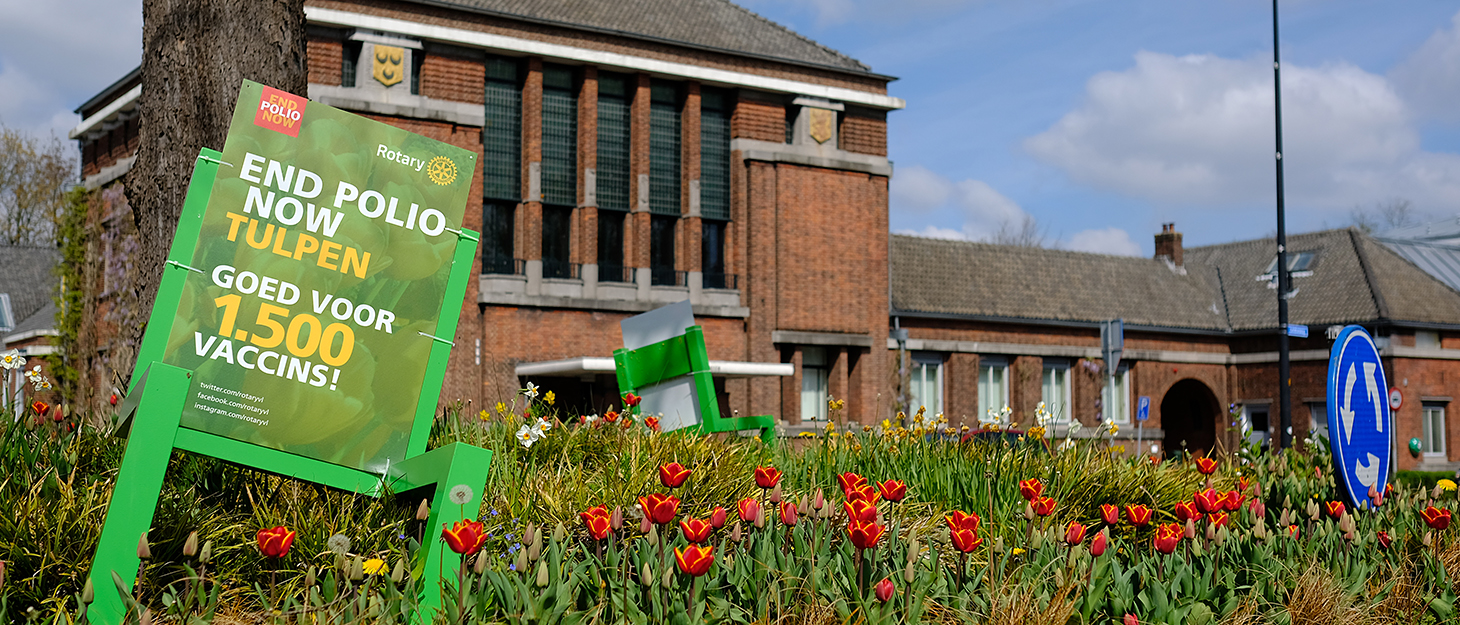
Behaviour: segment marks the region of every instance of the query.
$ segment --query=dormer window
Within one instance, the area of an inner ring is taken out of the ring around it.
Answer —
[[[1287,257],[1287,267],[1291,277],[1307,277],[1312,275],[1317,263],[1318,250],[1291,252]],[[1263,281],[1272,282],[1275,289],[1277,259],[1275,255],[1272,260],[1262,274],[1256,277],[1256,281]]]

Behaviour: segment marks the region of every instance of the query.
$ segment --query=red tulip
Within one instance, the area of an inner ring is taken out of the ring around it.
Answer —
[[[1392,543],[1392,539],[1386,531],[1379,531],[1376,536],[1379,544],[1382,549],[1389,549]]]
[[[586,511],[580,513],[580,518],[586,522],[589,517],[600,516],[607,518],[611,514],[604,504],[589,509]]]
[[[660,422],[658,417],[652,416],[644,418],[644,425],[654,432],[660,432]]]
[[[855,473],[847,473],[839,474],[837,477],[838,482],[844,492],[848,494],[854,489],[866,485],[869,480]]]
[[[109,400],[110,405],[116,406],[119,400],[118,395],[114,393],[110,395]]]
[[[1179,524],[1173,523],[1158,526],[1157,530],[1152,543],[1154,548],[1161,553],[1168,555],[1174,552],[1184,535],[1184,528]]]
[[[849,521],[875,522],[877,518],[877,509],[876,505],[860,499],[844,502],[844,510],[846,511]]]
[[[1065,535],[1065,542],[1071,546],[1081,544],[1086,536],[1087,527],[1075,521],[1071,521],[1068,525]]]
[[[475,553],[481,549],[486,539],[486,534],[482,523],[469,519],[464,519],[453,524],[452,528],[448,528],[443,524],[442,537],[453,551],[462,555],[467,555]]]
[[[701,576],[708,572],[714,560],[714,547],[690,545],[681,550],[677,547],[674,551],[675,559],[680,571],[695,577]]]
[[[1246,492],[1248,488],[1249,484],[1249,480],[1244,476],[1239,477],[1239,491]]]
[[[1227,525],[1230,519],[1228,513],[1222,511],[1215,512],[1208,516],[1208,520],[1211,525],[1215,527],[1219,527]]]
[[[1300,529],[1298,525],[1294,524],[1290,524],[1288,528],[1288,532],[1293,539],[1298,539],[1300,535]]]
[[[753,523],[761,508],[760,502],[754,498],[746,497],[739,501],[737,505],[739,516],[742,521],[748,523]]]
[[[688,542],[698,544],[704,543],[709,537],[714,528],[709,522],[696,518],[690,517],[680,521],[679,526],[683,535]]]
[[[795,526],[798,521],[798,510],[796,504],[790,501],[785,501],[781,506],[780,515],[781,521],[784,525],[791,526]]]
[[[1149,524],[1153,515],[1153,510],[1144,505],[1137,505],[1131,506],[1129,505],[1125,507],[1126,517],[1131,524],[1140,527]]]
[[[605,412],[603,416],[603,420],[608,423],[613,423],[617,421],[619,417],[619,413],[611,410]]]
[[[847,532],[850,540],[855,547],[862,550],[874,548],[880,540],[885,531],[885,527],[874,522],[851,521],[848,526]]]
[[[975,513],[966,513],[955,510],[946,520],[951,530],[964,530],[977,531],[981,520],[979,516]]]
[[[1041,497],[1044,486],[1038,479],[1031,478],[1019,482],[1018,485],[1021,495],[1028,501],[1033,501]]]
[[[62,409],[58,406],[55,410],[53,414],[53,421],[58,423],[63,421],[64,417]]]
[[[1196,505],[1191,502],[1185,501],[1179,501],[1175,506],[1175,514],[1178,520],[1184,522],[1188,520],[1200,520],[1202,515],[1197,509]]]
[[[667,488],[675,488],[680,487],[692,472],[692,471],[684,467],[677,462],[672,462],[660,466],[658,471],[660,480],[662,485]]]
[[[680,501],[677,497],[655,493],[645,497],[640,497],[638,501],[646,517],[654,523],[661,525],[670,523],[676,515]]]
[[[899,502],[906,498],[907,490],[907,486],[902,480],[888,480],[878,484],[878,489],[882,498],[893,502]]]
[[[1092,556],[1099,557],[1107,550],[1108,544],[1108,529],[1104,529],[1096,534],[1092,541],[1090,552]]]
[[[774,488],[779,482],[783,474],[781,471],[773,467],[757,467],[754,471],[754,478],[759,488],[766,489]]]
[[[860,500],[875,504],[880,500],[881,495],[871,484],[864,484],[850,489],[846,492],[847,501]]]
[[[256,537],[259,549],[266,557],[279,558],[287,554],[295,538],[295,533],[283,526],[260,530]],[[476,527],[482,527],[479,522]],[[480,547],[480,542],[476,545]]]
[[[717,530],[723,528],[727,521],[727,511],[722,507],[718,506],[712,510],[709,518],[711,526]]]
[[[1123,625],[1139,625],[1139,621],[1137,617],[1133,614],[1128,613],[1124,615],[1123,621]]]
[[[1245,497],[1239,490],[1234,490],[1226,493],[1223,500],[1224,508],[1231,513],[1240,510]]]
[[[1160,457],[1152,455],[1154,456],[1150,456],[1150,461],[1153,466],[1158,466],[1161,464],[1162,460]]]
[[[896,590],[893,581],[889,578],[885,578],[875,585],[875,595],[880,602],[886,603],[894,594]]]
[[[1421,514],[1426,524],[1431,528],[1437,530],[1442,530],[1447,529],[1451,522],[1451,511],[1447,509],[1438,509],[1433,506],[1428,506]]]
[[[591,536],[596,540],[603,540],[608,536],[610,529],[610,517],[606,516],[584,516],[583,521]]]
[[[1043,517],[1051,515],[1056,507],[1056,503],[1054,499],[1050,497],[1040,497],[1031,501],[1030,504],[1036,514]]]
[[[983,540],[976,532],[970,529],[952,529],[950,532],[950,537],[955,548],[962,553],[969,553],[975,550],[982,544]]]
[[[1196,459],[1196,462],[1199,472],[1205,475],[1210,475],[1214,473],[1218,466],[1218,462],[1214,459],[1202,457]]]
[[[1117,506],[1110,504],[1102,504],[1100,508],[1102,520],[1107,524],[1114,525],[1119,522],[1119,509]]]
[[[1222,495],[1213,489],[1207,489],[1205,490],[1196,492],[1193,496],[1193,500],[1197,509],[1202,513],[1206,514],[1225,509],[1225,504]]]
[[[1341,518],[1345,510],[1345,506],[1342,502],[1336,501],[1325,502],[1325,508],[1328,515],[1335,519]]]
[[[642,399],[642,397],[634,395],[631,391],[623,396],[623,401],[626,407],[632,408],[638,406]]]
[[[38,416],[44,416],[49,410],[50,406],[44,402],[39,400],[37,400],[31,404],[31,407]]]

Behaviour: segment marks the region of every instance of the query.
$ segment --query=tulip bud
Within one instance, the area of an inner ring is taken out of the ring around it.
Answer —
[[[1045,537],[1043,532],[1034,532],[1031,538],[1030,545],[1032,549],[1037,550],[1043,547]]]
[[[524,530],[523,541],[524,546],[534,543],[538,537],[538,533],[535,525],[531,522],[529,522]]]
[[[825,507],[825,501],[823,489],[818,488],[816,491],[812,500],[812,507],[819,511]]]
[[[1216,540],[1218,547],[1224,544],[1230,536],[1230,534],[1225,525],[1218,528],[1216,535]]]
[[[648,544],[652,546],[657,545],[659,539],[659,535],[657,531],[657,526],[653,526],[645,537]]]
[[[198,546],[198,536],[196,531],[192,531],[188,536],[185,541],[182,551],[185,557],[193,557],[197,554]]]
[[[1205,536],[1208,541],[1214,540],[1216,537],[1216,526],[1209,523],[1206,528]]]
[[[152,625],[152,615],[149,609],[144,607],[139,617],[139,625]]]
[[[350,575],[350,579],[354,581],[360,581],[364,576],[363,561],[360,555],[356,555],[351,566]]]
[[[1343,534],[1343,538],[1348,541],[1351,542],[1355,541],[1356,537],[1355,531],[1349,530]]]
[[[905,580],[908,584],[912,584],[916,578],[916,570],[914,562],[910,560],[906,565],[903,574]]]
[[[890,600],[895,592],[895,583],[889,578],[885,578],[875,585],[875,595],[880,602],[885,603]]]
[[[307,571],[304,583],[304,587],[306,591],[315,585],[317,574],[316,566],[311,565],[307,570]]]
[[[532,544],[533,551],[529,553],[530,557],[535,562],[542,553],[544,540],[542,529],[538,529],[534,534]]]
[[[1291,496],[1286,494],[1283,504],[1284,508],[1291,508]]]
[[[667,589],[671,587],[673,578],[673,568],[671,567],[665,569],[663,576],[661,584],[663,588]]]
[[[1055,584],[1057,588],[1062,588],[1065,583],[1065,578],[1064,573],[1062,568],[1057,568],[1054,572]]]
[[[809,499],[804,493],[800,499],[797,511],[799,516],[805,516],[811,511]]]
[[[646,515],[641,519],[640,523],[639,530],[641,534],[648,534],[652,529],[652,523],[650,518]]]
[[[920,544],[916,535],[909,535],[907,559],[909,563],[914,562],[920,554]]]
[[[1423,535],[1422,540],[1422,544],[1426,547],[1430,547],[1432,544],[1432,532],[1426,531]]]
[[[199,554],[199,562],[206,565],[211,559],[213,549],[211,540],[206,540]]]
[[[478,553],[474,564],[473,571],[480,576],[485,572],[487,558],[482,553]],[[396,571],[402,570],[402,561],[397,561]],[[391,577],[395,577],[394,572]]]
[[[795,526],[798,521],[798,514],[796,506],[789,501],[782,504],[781,513],[781,522],[788,526]]]
[[[1279,523],[1280,526],[1286,526],[1291,524],[1291,511],[1285,508],[1282,512],[1280,516]]]
[[[418,506],[415,517],[419,521],[425,521],[429,519],[430,509],[428,502],[428,500],[423,498]]]
[[[519,548],[517,551],[517,557],[514,566],[514,570],[521,573],[526,573],[529,563],[527,549]]]
[[[648,562],[645,562],[641,568],[639,579],[642,584],[646,586],[652,584],[653,578],[650,566]]]
[[[1028,521],[1032,521],[1035,517],[1035,513],[1030,503],[1026,502],[1026,505],[1024,511],[1024,518]]]
[[[732,530],[730,536],[731,541],[737,544],[740,543],[742,538],[741,533],[741,523],[737,521]]]
[[[1003,553],[1005,549],[1005,545],[1002,536],[998,536],[994,543],[994,548],[996,553]]]
[[[94,600],[94,588],[91,580],[88,578],[82,590],[80,600],[83,605],[90,605]]]
[[[757,507],[754,522],[755,528],[760,529],[765,526],[765,518],[764,509],[760,507]]]
[[[1434,488],[1431,493],[1431,499],[1438,499],[1444,491],[1441,487],[1437,484]]]
[[[782,492],[781,485],[778,483],[772,490],[770,494],[770,501],[775,504],[780,504],[782,501]]]
[[[1188,519],[1186,523],[1185,530],[1184,534],[1186,539],[1194,539],[1197,535],[1193,519]]]
[[[147,533],[144,532],[140,535],[137,550],[137,557],[142,560],[147,560],[151,558],[150,547],[147,538]]]
[[[623,526],[623,512],[621,507],[616,506],[613,511],[610,517],[610,528],[616,532],[621,530]]]
[[[561,544],[566,539],[566,530],[562,522],[559,522],[554,531],[552,539],[555,543]]]
[[[549,582],[549,572],[546,560],[539,563],[536,576],[536,583],[539,588],[542,588],[547,586]]]

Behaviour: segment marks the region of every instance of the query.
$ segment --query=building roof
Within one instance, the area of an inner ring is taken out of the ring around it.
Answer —
[[[559,25],[730,53],[769,58],[800,64],[862,74],[872,74],[868,66],[727,0],[411,0],[418,3],[464,10],[534,22]]]
[[[1120,317],[1129,326],[1224,332],[1267,330],[1277,327],[1277,292],[1265,274],[1274,261],[1275,241],[1263,239],[1185,249],[1182,269],[1159,260],[892,235],[890,252],[891,302],[894,314],[926,314],[973,318],[1090,323]],[[1290,253],[1314,253],[1311,273],[1295,273],[1289,309],[1291,323],[1320,326],[1381,321],[1404,324],[1460,326],[1460,293],[1370,236],[1353,228],[1289,236]]]
[[[1214,273],[1206,267],[1186,267],[1184,272],[1162,260],[894,235],[890,237],[891,306],[895,312],[1016,320],[1044,320],[1091,323],[1121,317],[1127,325],[1226,331],[1228,324]]]
[[[24,326],[44,308],[52,304],[56,279],[53,270],[60,257],[58,251],[52,247],[34,246],[12,246],[0,245],[0,266],[5,268],[0,274],[0,293],[8,293],[17,323],[17,330]],[[49,328],[31,328],[32,330]]]

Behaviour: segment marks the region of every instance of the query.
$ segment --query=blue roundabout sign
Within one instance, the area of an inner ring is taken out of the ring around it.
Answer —
[[[1385,488],[1390,470],[1393,432],[1385,375],[1378,351],[1370,336],[1361,326],[1346,326],[1339,334],[1331,351],[1327,380],[1327,421],[1336,474],[1354,506],[1367,507],[1370,486],[1382,492]]]

